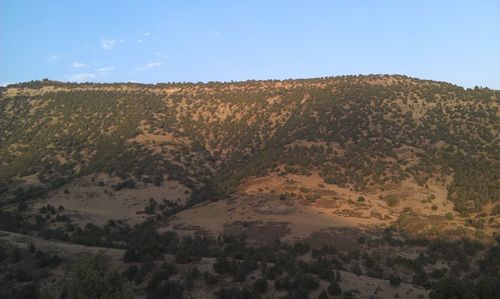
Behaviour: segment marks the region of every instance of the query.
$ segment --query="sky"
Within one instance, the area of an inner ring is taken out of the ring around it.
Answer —
[[[465,1],[425,0],[415,1],[387,0],[319,1],[311,0],[297,1],[265,0],[242,1],[190,0],[166,1],[92,0],[80,1],[0,0],[0,85],[46,78],[53,80],[77,82],[195,82],[268,79],[306,78],[355,74],[402,74],[415,77],[449,82],[467,87],[482,86],[500,90],[500,0],[473,0]]]

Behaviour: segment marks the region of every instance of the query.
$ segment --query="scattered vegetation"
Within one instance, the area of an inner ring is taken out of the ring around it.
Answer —
[[[383,189],[409,180],[421,186],[433,183],[445,184],[456,212],[448,212],[438,220],[448,223],[477,212],[477,217],[463,220],[480,233],[497,224],[500,162],[498,154],[499,92],[482,88],[466,89],[446,83],[414,79],[403,76],[385,76],[373,75],[282,81],[279,86],[273,81],[251,81],[235,83],[179,84],[72,84],[45,80],[12,85],[0,91],[0,230],[30,235],[49,240],[123,250],[122,261],[128,265],[119,273],[103,254],[87,255],[76,261],[67,261],[56,253],[45,251],[32,244],[23,248],[12,246],[0,247],[0,285],[0,297],[43,298],[40,282],[47,281],[56,270],[68,269],[68,280],[58,298],[132,298],[137,291],[146,298],[183,298],[201,284],[216,298],[259,298],[276,289],[290,298],[307,298],[311,291],[318,290],[321,299],[341,295],[345,298],[355,298],[356,290],[342,289],[341,271],[387,280],[397,290],[409,283],[431,289],[430,298],[495,298],[500,291],[500,252],[498,244],[486,245],[466,237],[457,228],[455,241],[442,238],[430,229],[417,236],[409,234],[422,221],[410,208],[403,209],[394,224],[377,237],[360,237],[356,245],[364,250],[339,250],[332,246],[313,247],[305,242],[285,243],[278,240],[267,244],[248,244],[244,236],[180,236],[171,231],[157,232],[156,222],[196,203],[230,194],[244,178],[264,176],[275,170],[281,177],[287,174],[311,175],[312,171],[318,171],[325,184],[332,184],[363,194],[371,189]],[[75,225],[62,206],[47,205],[32,211],[31,204],[58,187],[67,198],[75,196],[68,184],[76,178],[101,172],[120,179],[113,184],[95,183],[109,193],[138,189],[148,185],[161,186],[167,180],[174,180],[189,188],[190,201],[184,206],[151,198],[142,212],[151,219],[132,228],[120,221],[110,221],[101,227],[95,224]],[[307,205],[323,199],[320,191],[301,185],[291,193],[270,189],[284,203],[294,198],[302,198]],[[405,206],[401,197],[390,195],[381,197],[394,212]],[[437,211],[441,205],[432,194],[419,203]],[[418,257],[398,255],[399,249],[419,247]],[[361,209],[369,203],[365,197],[351,197],[350,202]],[[487,204],[494,205],[490,213],[479,214]],[[200,271],[199,264],[208,261],[209,267]],[[437,260],[446,261],[446,267],[436,265]]]
[[[11,85],[3,91],[0,102],[0,183],[2,196],[20,202],[42,196],[48,190],[62,186],[76,177],[97,172],[104,172],[124,179],[113,189],[134,188],[138,181],[161,186],[164,176],[197,191],[192,193],[192,203],[230,192],[244,177],[265,175],[276,165],[285,164],[285,172],[307,174],[316,167],[326,183],[362,190],[374,184],[381,186],[410,179],[423,186],[432,178],[443,181],[450,175],[449,198],[462,214],[481,210],[484,204],[497,200],[500,189],[497,178],[500,167],[498,157],[498,91],[478,88],[466,89],[446,83],[414,79],[403,76],[370,75],[283,81],[280,87],[273,81],[253,81],[230,83],[140,85],[136,84],[84,84],[62,83],[46,80]],[[42,187],[18,188],[17,178],[36,174]],[[228,116],[219,107],[228,107]],[[45,87],[56,88],[51,91],[41,91]],[[17,89],[16,93],[5,92],[9,89]],[[35,126],[44,130],[30,130]]]

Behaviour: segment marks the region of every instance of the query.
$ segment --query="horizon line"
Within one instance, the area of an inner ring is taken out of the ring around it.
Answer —
[[[169,81],[149,83],[147,82],[139,82],[134,80],[128,81],[103,82],[91,81],[78,82],[74,81],[54,80],[49,78],[35,79],[28,81],[10,83],[6,82],[0,82],[0,88],[7,88],[13,85],[20,85],[38,82],[44,83],[47,82],[51,82],[63,84],[86,85],[106,85],[129,84],[143,85],[147,86],[166,85],[198,85],[221,84],[238,84],[252,82],[281,82],[294,81],[317,80],[321,80],[336,79],[344,77],[401,77],[416,80],[448,84],[465,89],[471,89],[478,88],[496,91],[500,91],[500,89],[493,88],[486,86],[476,85],[473,87],[466,87],[462,85],[442,80],[428,79],[401,74],[394,74],[380,73],[378,74],[372,73],[370,74],[350,74],[326,76],[310,77],[303,77],[280,79],[248,79],[224,81],[211,80],[201,81]]]

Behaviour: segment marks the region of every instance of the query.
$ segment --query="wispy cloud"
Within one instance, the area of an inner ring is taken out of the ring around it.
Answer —
[[[159,40],[159,37],[148,32],[147,32],[143,34],[144,36],[145,37],[149,39],[158,40]]]
[[[143,42],[140,38],[139,40],[138,38],[137,43],[143,43]]]
[[[86,68],[90,67],[90,66],[84,63],[82,63],[80,62],[77,61],[73,62],[70,66],[73,68],[78,69],[82,68]]]
[[[96,77],[96,75],[92,73],[78,73],[80,74],[75,74],[70,76],[69,79],[69,81],[74,82],[83,82],[88,81]]]
[[[61,59],[61,57],[56,55],[52,55],[52,56],[48,58],[49,63],[50,62],[54,62],[60,59]]]
[[[155,54],[157,58],[156,59],[156,60],[161,61],[167,60],[168,59],[168,55],[167,55],[162,51],[156,51]]]
[[[159,61],[155,61],[139,66],[135,67],[133,70],[129,71],[129,73],[144,72],[145,70],[149,70],[153,69],[158,68],[164,65],[164,62],[157,60]]]
[[[163,65],[165,63],[161,62],[152,62],[147,64],[143,67],[147,69],[159,67]]]
[[[106,50],[110,50],[119,42],[123,42],[123,40],[121,39],[117,40],[113,39],[102,39],[100,40],[102,49]]]
[[[111,71],[115,69],[115,67],[101,67],[103,68],[99,68],[98,71],[101,72],[107,72]]]

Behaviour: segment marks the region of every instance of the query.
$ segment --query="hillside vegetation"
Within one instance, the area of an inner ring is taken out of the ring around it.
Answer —
[[[456,210],[464,214],[481,211],[484,204],[497,201],[500,193],[499,112],[500,92],[482,88],[466,89],[446,83],[414,79],[403,76],[379,76],[374,75],[279,81],[252,81],[229,83],[140,85],[136,84],[69,84],[50,81],[40,81],[11,85],[2,89],[0,104],[0,186],[4,198],[20,201],[38,196],[49,190],[62,186],[77,177],[103,172],[130,182],[153,182],[160,185],[164,179],[176,180],[193,190],[192,203],[229,193],[243,180],[251,176],[264,176],[284,165],[287,173],[304,173],[317,170],[326,183],[363,191],[410,179],[423,186],[431,180],[446,184],[449,200],[454,203]],[[40,183],[28,190],[17,188],[25,177],[36,176]]]
[[[500,288],[500,92],[483,88],[466,89],[447,83],[415,79],[404,76],[372,75],[300,80],[153,84],[73,84],[45,80],[10,85],[0,90],[0,298],[340,298],[497,298]]]

